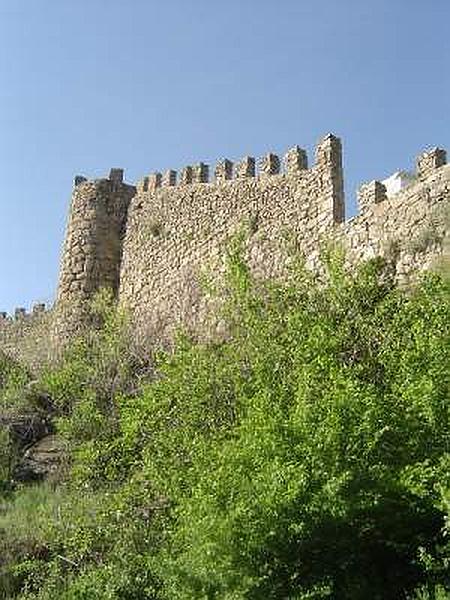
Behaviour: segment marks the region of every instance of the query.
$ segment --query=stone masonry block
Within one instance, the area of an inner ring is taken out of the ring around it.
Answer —
[[[198,183],[207,183],[209,180],[209,166],[206,164],[201,162],[193,167],[192,172],[192,178],[193,182]]]
[[[417,173],[419,179],[423,179],[427,177],[433,171],[441,167],[446,164],[446,150],[436,147],[430,150],[423,153],[418,157],[416,165]]]
[[[165,187],[169,187],[174,186],[176,185],[177,175],[177,171],[169,169],[164,172],[162,179],[162,186]]]
[[[148,177],[148,190],[153,191],[161,186],[162,181],[162,177],[161,173],[157,172],[155,172]]]
[[[233,168],[233,163],[227,159],[223,159],[217,163],[215,170],[215,179],[218,181],[225,180],[229,180],[232,178]]]
[[[328,134],[317,145],[315,153],[315,160],[317,165],[330,164],[340,164],[342,151],[341,140],[332,134]]]
[[[366,209],[375,204],[377,204],[387,199],[387,191],[385,185],[379,181],[374,180],[361,186],[358,192],[358,204],[361,211]]]
[[[193,171],[192,166],[186,166],[181,170],[180,177],[180,185],[184,185],[191,184],[193,181]]]
[[[288,175],[294,175],[308,168],[308,164],[306,151],[302,149],[298,146],[293,146],[285,155],[285,168]]]
[[[265,175],[274,175],[280,173],[280,159],[276,154],[270,153],[260,159],[259,164],[260,170],[260,174],[264,176]]]
[[[246,156],[240,161],[236,167],[236,178],[246,178],[255,176],[255,161],[254,157]]]

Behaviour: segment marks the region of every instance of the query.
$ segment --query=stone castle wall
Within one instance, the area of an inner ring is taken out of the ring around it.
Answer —
[[[56,345],[72,336],[86,321],[90,299],[100,287],[111,287],[121,303],[130,312],[136,336],[168,341],[178,325],[200,332],[212,301],[200,285],[204,271],[218,277],[223,269],[223,257],[229,240],[244,226],[248,234],[246,253],[251,267],[258,276],[286,278],[292,254],[287,250],[294,245],[310,267],[316,268],[323,243],[331,239],[345,245],[352,263],[377,254],[395,256],[399,279],[406,279],[411,270],[425,268],[442,252],[450,200],[450,170],[443,150],[433,149],[419,157],[415,176],[404,190],[388,196],[384,185],[376,180],[361,187],[359,194],[359,216],[345,222],[341,145],[339,138],[329,135],[317,145],[313,167],[308,168],[306,152],[295,146],[282,160],[271,153],[258,161],[248,156],[234,166],[229,160],[220,161],[210,179],[208,166],[202,163],[184,168],[179,175],[172,170],[147,176],[134,187],[124,183],[121,169],[113,169],[109,178],[91,181],[76,177],[62,259],[57,301],[46,335],[51,331]],[[21,338],[20,348],[28,343],[26,332]],[[0,348],[5,346],[0,324]]]
[[[32,313],[28,313],[22,308],[16,309],[14,316],[9,316],[4,313],[0,313],[0,350],[20,363],[29,366],[33,371],[38,369],[53,358],[53,350],[50,342],[50,335],[53,325],[53,311],[48,309],[42,304],[38,304],[33,307]]]
[[[417,161],[415,177],[411,178],[408,186],[388,197],[385,186],[380,181],[373,181],[361,187],[358,194],[359,208],[359,215],[342,225],[336,238],[343,241],[352,262],[357,262],[378,255],[387,256],[395,260],[397,274],[399,281],[407,281],[415,271],[427,269],[441,261],[449,261],[448,238],[450,223],[450,165],[446,165],[446,153],[438,147],[419,156]]]
[[[207,165],[184,169],[177,184],[174,172],[161,176],[157,174],[140,182],[130,207],[121,268],[119,299],[132,315],[136,333],[154,339],[169,340],[178,326],[201,332],[204,319],[210,307],[210,300],[201,285],[202,273],[221,274],[226,246],[232,236],[244,225],[248,234],[246,257],[253,271],[263,277],[287,278],[294,245],[297,254],[303,255],[309,267],[316,268],[324,245],[330,239],[340,242],[347,250],[350,262],[356,262],[379,254],[395,258],[398,278],[404,282],[412,270],[426,268],[441,251],[445,230],[445,207],[450,208],[450,167],[445,166],[445,152],[438,149],[425,153],[418,160],[416,174],[408,187],[389,197],[383,183],[376,181],[363,185],[359,193],[360,215],[346,222],[344,218],[343,174],[340,140],[328,135],[316,148],[314,165],[308,169],[306,153],[297,146],[287,153],[282,164],[277,156],[271,154],[261,159],[258,173],[253,158],[246,158],[234,168],[230,161],[222,161],[216,168],[215,180],[209,183]]]
[[[315,166],[308,170],[305,152],[296,146],[285,155],[283,173],[280,159],[272,153],[260,159],[257,172],[254,157],[245,157],[234,169],[230,161],[222,161],[216,168],[215,180],[209,183],[206,165],[183,169],[178,183],[167,175],[140,182],[130,208],[121,269],[119,300],[132,314],[138,333],[168,340],[177,326],[182,325],[194,330],[199,328],[207,310],[208,298],[201,291],[199,283],[202,271],[220,272],[227,242],[244,224],[250,231],[248,255],[251,266],[261,276],[282,276],[286,266],[286,256],[280,243],[287,236],[296,236],[303,251],[310,257],[318,252],[318,241],[344,220],[344,208],[341,147],[338,138],[329,135],[317,146]]]

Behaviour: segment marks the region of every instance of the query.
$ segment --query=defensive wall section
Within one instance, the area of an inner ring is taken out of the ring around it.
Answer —
[[[345,222],[341,142],[330,134],[316,146],[314,163],[309,169],[306,152],[298,147],[289,150],[282,159],[271,153],[257,161],[248,156],[234,166],[229,160],[220,161],[211,177],[205,164],[184,168],[177,178],[175,171],[148,176],[138,183],[136,194],[130,205],[120,276],[119,300],[132,314],[136,333],[158,339],[169,339],[178,325],[200,332],[212,300],[200,285],[202,273],[218,275],[223,271],[225,247],[231,238],[243,225],[248,233],[246,255],[253,272],[262,277],[286,278],[294,249],[304,257],[309,268],[318,268],[319,255],[327,241],[334,240],[346,247],[350,261],[355,262],[380,254],[394,258],[399,278],[404,281],[414,269],[426,268],[441,251],[441,243],[445,233],[444,206],[450,200],[450,169],[445,166],[445,151],[435,149],[420,156],[417,162],[416,177],[410,186],[389,197],[382,182],[372,181],[359,190],[359,216]]]
[[[28,313],[24,308],[17,308],[12,317],[3,312],[0,313],[0,350],[15,360],[27,366],[33,371],[37,370],[52,357],[53,352],[50,346],[54,311],[46,308],[45,304],[34,304],[32,311]]]
[[[169,339],[175,327],[181,325],[193,331],[200,331],[210,303],[209,294],[203,293],[199,282],[202,273],[220,274],[223,269],[223,258],[226,246],[232,236],[243,226],[249,231],[247,254],[252,269],[260,276],[282,276],[285,269],[287,256],[283,249],[283,242],[287,235],[297,236],[303,250],[311,257],[316,252],[318,239],[344,220],[344,204],[340,140],[330,135],[318,145],[315,166],[308,170],[306,153],[296,146],[286,154],[283,167],[278,156],[270,154],[257,161],[252,157],[246,157],[236,165],[225,159],[216,166],[213,181],[209,181],[207,166],[203,164],[183,169],[177,182],[174,172],[154,175],[138,183],[136,195],[130,205],[128,226],[125,238],[120,279],[119,300],[131,311],[137,332],[145,337]]]
[[[134,186],[124,183],[122,169],[112,169],[109,178],[89,181],[82,177],[76,177],[63,252],[56,304],[51,313],[46,313],[44,337],[49,351],[73,336],[87,322],[89,303],[99,288],[109,287],[130,315],[136,340],[151,339],[161,343],[170,340],[179,325],[195,332],[202,332],[214,301],[201,284],[203,273],[218,279],[223,271],[226,247],[234,235],[243,228],[247,232],[245,253],[255,275],[282,279],[288,276],[293,246],[312,270],[318,267],[320,251],[328,241],[338,242],[347,249],[349,262],[357,262],[376,255],[385,255],[393,259],[399,280],[403,281],[419,269],[425,269],[444,254],[450,196],[450,171],[444,150],[435,147],[417,158],[416,171],[406,187],[391,195],[381,181],[373,181],[362,186],[358,194],[359,214],[346,222],[345,212],[341,141],[330,134],[317,144],[313,165],[309,167],[306,152],[297,146],[281,157],[271,153],[257,160],[249,156],[234,164],[228,159],[220,160],[212,174],[204,163],[183,168],[179,173],[171,170],[146,176]],[[0,326],[0,346],[29,361],[29,355],[20,349],[27,346],[34,326],[13,336],[11,332],[19,328],[20,319],[5,318]]]

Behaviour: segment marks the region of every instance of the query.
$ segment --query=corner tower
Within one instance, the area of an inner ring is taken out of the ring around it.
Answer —
[[[86,321],[90,301],[99,288],[110,288],[116,296],[118,290],[123,238],[127,220],[128,207],[136,187],[123,183],[123,169],[111,169],[109,178],[90,181],[80,176],[75,178],[72,199],[62,256],[56,306],[55,335],[59,342],[76,333]]]

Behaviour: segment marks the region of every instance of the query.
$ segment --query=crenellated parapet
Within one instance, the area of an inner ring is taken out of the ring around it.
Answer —
[[[397,172],[400,188],[396,191],[400,192],[407,187],[412,187],[431,178],[447,164],[446,151],[438,147],[434,147],[421,153],[417,158],[415,163],[416,167],[413,174],[403,171]],[[358,206],[361,214],[374,209],[375,205],[379,205],[387,201],[389,196],[386,185],[383,181],[373,180],[361,185],[357,192]],[[385,180],[387,183],[391,178]]]
[[[343,225],[339,238],[349,251],[349,260],[353,263],[378,255],[386,256],[394,262],[398,281],[403,282],[408,280],[415,271],[427,268],[438,260],[449,260],[448,249],[450,202],[450,165],[446,165],[446,152],[438,147],[420,154],[416,161],[416,172],[404,171],[396,171],[393,175],[382,181],[376,180],[363,184],[358,191],[359,214]]]
[[[373,180],[362,185],[358,192],[359,214],[346,222],[341,141],[331,133],[318,142],[311,162],[301,146],[294,146],[282,154],[268,152],[262,156],[245,156],[239,159],[222,158],[212,168],[204,162],[147,174],[135,186],[125,183],[123,169],[113,168],[107,178],[90,180],[80,175],[75,177],[70,211],[63,251],[56,304],[50,311],[39,303],[29,312],[19,307],[12,316],[0,312],[0,348],[19,349],[22,356],[45,352],[62,345],[89,322],[89,309],[92,299],[100,288],[110,288],[130,315],[138,338],[167,342],[178,325],[197,333],[205,327],[205,315],[212,312],[212,300],[200,285],[205,270],[216,282],[223,272],[226,248],[233,236],[245,226],[246,234],[245,251],[249,266],[258,277],[288,278],[293,249],[311,269],[319,268],[319,254],[328,242],[337,242],[345,247],[351,264],[373,256],[394,254],[399,280],[410,272],[425,267],[442,252],[449,222],[442,217],[450,203],[450,166],[446,165],[446,151],[436,147],[423,152],[417,159],[415,172],[399,171],[386,180]]]
[[[44,303],[35,303],[30,311],[22,307],[18,307],[10,315],[6,312],[0,312],[0,350],[16,360],[37,370],[53,357],[53,349],[50,343],[50,334],[53,316],[53,308],[47,308]]]
[[[357,261],[397,249],[399,278],[417,268],[423,268],[438,251],[445,232],[444,222],[436,217],[441,205],[450,199],[450,169],[445,166],[445,151],[435,148],[419,155],[415,176],[402,170],[389,190],[383,181],[375,180],[363,184],[358,192],[359,215],[346,222],[341,141],[331,133],[317,143],[311,167],[306,151],[296,145],[281,156],[270,152],[261,157],[247,156],[239,160],[222,159],[211,169],[203,163],[188,166],[162,177],[157,186],[138,185],[137,195],[130,208],[121,269],[119,298],[135,317],[137,330],[147,329],[152,333],[169,331],[177,324],[188,324],[196,332],[206,309],[197,277],[205,268],[215,275],[223,272],[220,259],[231,236],[245,223],[248,227],[247,258],[256,275],[284,278],[289,259],[285,241],[289,239],[311,268],[317,268],[320,251],[329,240],[337,241],[346,247],[352,260]]]
[[[23,307],[16,307],[12,313],[10,314],[4,311],[0,311],[0,324],[6,324],[20,321],[31,320],[41,317],[51,312],[51,309],[47,307],[45,303],[35,303],[32,307],[30,311]]]
[[[345,214],[341,146],[339,138],[330,134],[320,140],[315,151],[315,159],[309,168],[307,152],[299,146],[294,146],[281,155],[269,151],[261,157],[247,156],[237,160],[222,158],[212,168],[202,162],[146,177],[138,183],[136,195],[130,206],[121,265],[119,299],[148,326],[156,322],[185,322],[190,319],[199,319],[202,313],[199,289],[194,275],[224,252],[228,240],[245,222],[252,233],[250,257],[257,272],[275,275],[284,271],[276,249],[281,239],[291,231],[305,253],[342,223]],[[213,271],[220,272],[220,268],[214,263]],[[157,185],[149,184],[152,176]]]
[[[274,153],[269,153],[256,159],[252,156],[245,156],[241,160],[234,162],[227,158],[220,159],[213,168],[203,162],[183,167],[179,171],[170,169],[162,174],[158,172],[146,176],[137,183],[137,192],[145,192],[154,190],[158,188],[192,185],[200,183],[212,185],[226,181],[238,180],[244,178],[256,178],[283,174],[289,176],[300,175],[308,169],[307,152],[298,146],[294,146],[281,157]],[[337,169],[342,168],[340,157],[340,140],[333,136],[327,136],[316,150],[316,165],[328,165],[333,164]]]

